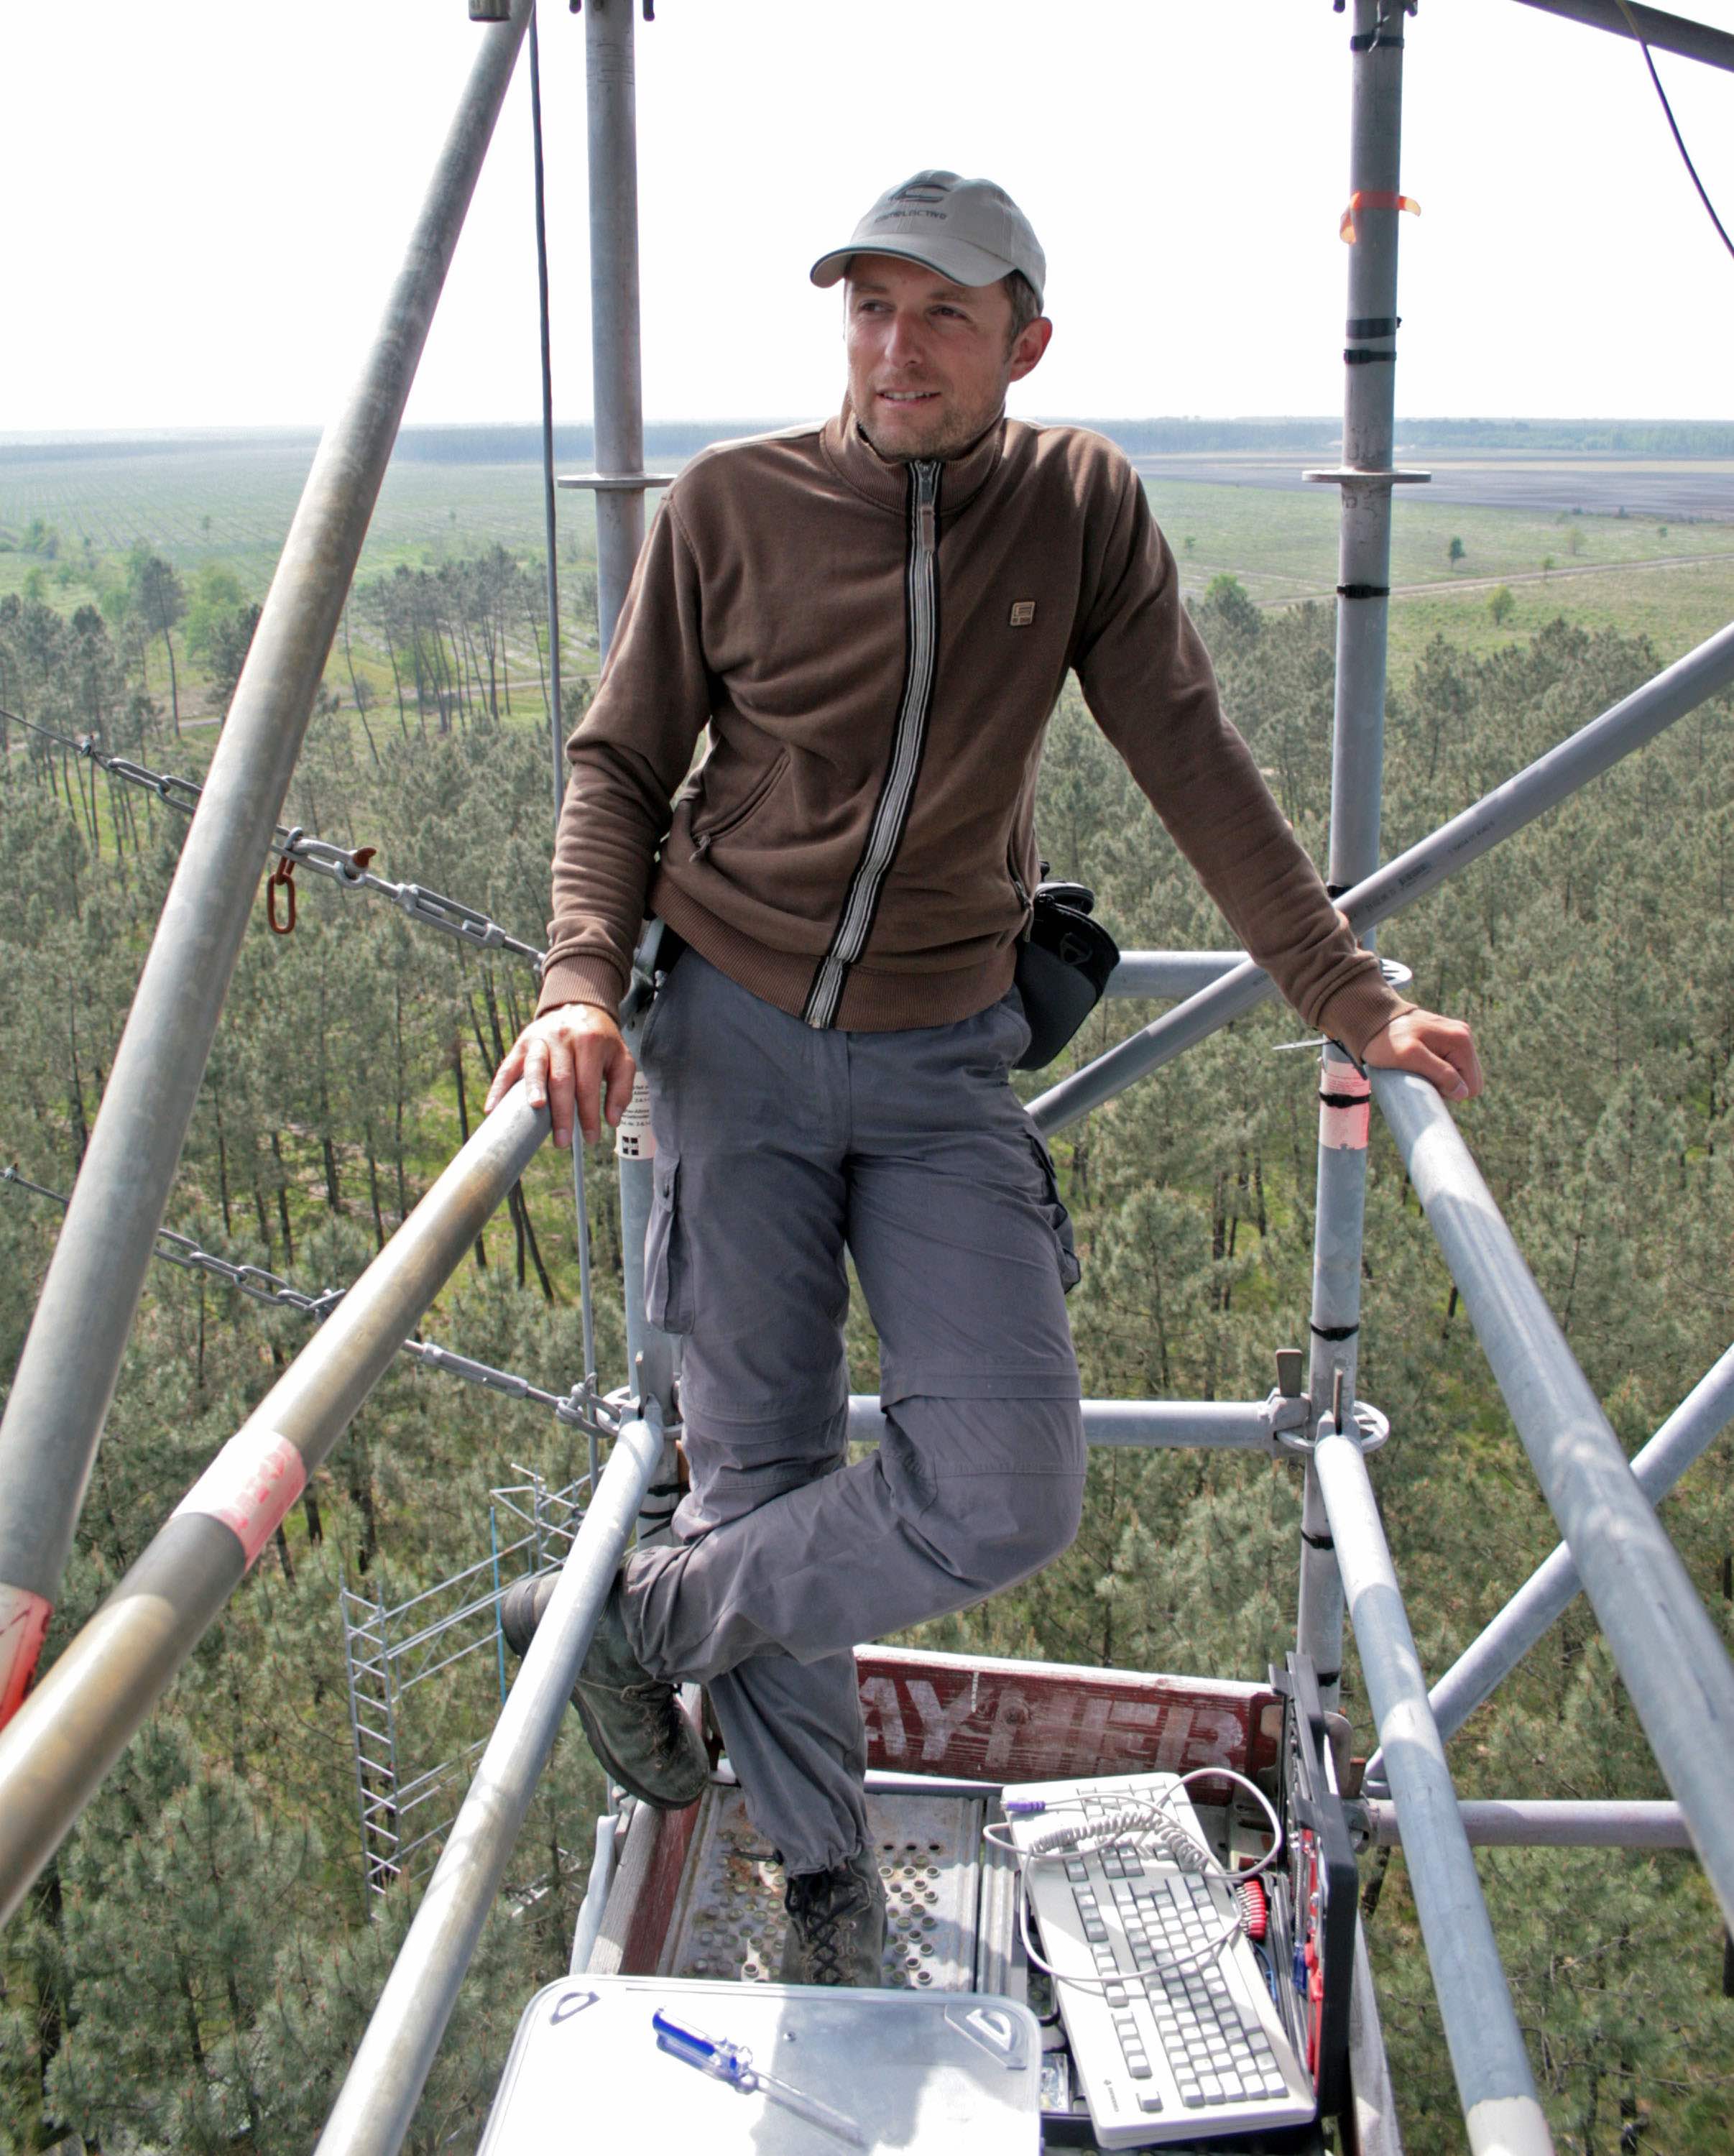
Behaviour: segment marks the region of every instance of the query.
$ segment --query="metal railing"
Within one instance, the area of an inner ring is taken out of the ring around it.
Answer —
[[[624,1424],[441,1855],[318,2146],[318,2156],[391,2156],[401,2145],[543,1766],[552,1748],[616,1569],[663,1453],[661,1418],[653,1401],[643,1418]]]
[[[1656,1759],[1680,1805],[1726,1920],[1734,1925],[1734,1814],[1726,1799],[1734,1781],[1734,1668],[1704,1604],[1646,1496],[1442,1101],[1425,1081],[1394,1073],[1373,1073],[1373,1088],[1540,1484],[1561,1530]],[[1387,1740],[1385,1771],[1394,1771]]]
[[[521,1083],[475,1132],[398,1230],[256,1408],[0,1734],[0,1922],[10,1914],[119,1753],[249,1569],[250,1564],[548,1133],[547,1110],[530,1108]]]
[[[33,1666],[46,1611],[54,1600],[136,1306],[264,865],[428,329],[524,36],[531,0],[518,0],[510,21],[485,28],[377,334],[350,400],[325,434],[300,501],[151,946],[0,1428],[0,1603],[28,1608],[38,1622],[17,1633]],[[0,1711],[21,1694],[30,1671],[0,1670]]]

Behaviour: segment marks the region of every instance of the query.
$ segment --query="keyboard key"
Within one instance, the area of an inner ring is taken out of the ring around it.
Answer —
[[[1140,2092],[1138,2100],[1140,2110],[1147,2114],[1160,2112],[1163,2107],[1161,2095],[1154,2091]]]
[[[1135,2052],[1129,2051],[1126,2053],[1128,2071],[1135,2080],[1147,2080],[1152,2077],[1152,2070],[1147,2055],[1141,2051]]]

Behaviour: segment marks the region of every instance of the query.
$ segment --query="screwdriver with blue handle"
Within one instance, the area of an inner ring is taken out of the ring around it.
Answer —
[[[753,2063],[750,2050],[728,2039],[710,2036],[658,2010],[652,2016],[658,2047],[743,2094],[757,2093],[829,2132],[851,2147],[866,2148],[866,2138],[854,2121]]]

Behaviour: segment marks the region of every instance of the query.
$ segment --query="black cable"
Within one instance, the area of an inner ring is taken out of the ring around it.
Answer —
[[[1618,1],[1634,40],[1639,44],[1679,151],[1705,209],[1726,249],[1734,258],[1734,242],[1724,227],[1699,175],[1685,142],[1654,64],[1650,49],[1626,0]]]
[[[549,644],[549,689],[554,803],[557,821],[563,794],[564,749],[560,666],[549,283],[545,202],[545,176],[536,8],[532,4],[529,28],[536,242],[538,279],[544,501]]]

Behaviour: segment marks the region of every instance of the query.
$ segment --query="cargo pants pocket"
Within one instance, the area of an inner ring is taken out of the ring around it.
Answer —
[[[690,1331],[693,1321],[690,1262],[680,1214],[680,1161],[667,1147],[659,1147],[653,1162],[653,1204],[645,1237],[644,1259],[645,1307],[649,1322],[663,1332],[681,1335]]]
[[[1070,1213],[1059,1194],[1055,1169],[1044,1142],[1035,1131],[1029,1132],[1029,1141],[1040,1177],[1040,1206],[1053,1235],[1060,1281],[1068,1295],[1081,1279],[1081,1265],[1076,1254]]]

